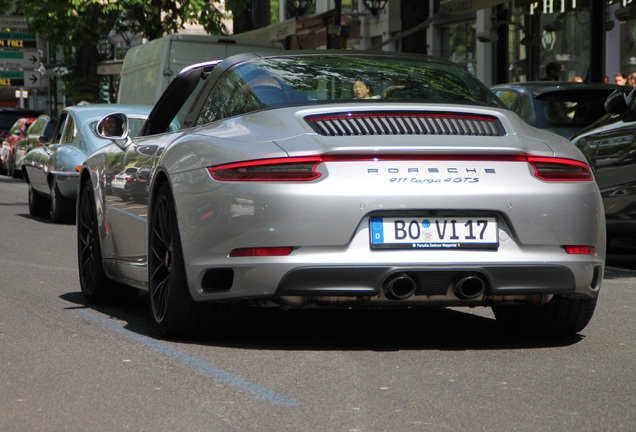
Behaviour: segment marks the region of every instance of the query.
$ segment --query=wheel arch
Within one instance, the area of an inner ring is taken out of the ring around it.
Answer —
[[[51,189],[52,189],[54,185],[55,180],[55,176],[49,171],[47,174],[46,179],[47,184],[50,190]]]
[[[94,184],[94,180],[90,170],[87,166],[83,166],[80,172],[77,190],[77,197],[75,206],[76,216],[76,221],[79,221],[80,213],[80,207],[82,196],[82,191],[84,187],[89,187],[93,189],[93,197],[94,201],[90,204],[95,207],[98,228],[100,236],[100,247],[102,256],[106,256],[107,248],[105,242],[108,238],[104,225],[105,221],[104,220],[103,201],[99,202],[96,201],[101,200],[102,195],[97,193],[96,186],[102,189],[101,185]]]
[[[150,236],[150,222],[152,219],[156,198],[159,191],[162,185],[166,183],[170,183],[169,176],[166,170],[162,168],[158,168],[155,172],[148,196],[147,227],[148,232],[147,237],[149,240]],[[171,185],[170,187],[171,191],[172,189]]]
[[[20,168],[20,169],[22,173],[23,179],[27,184],[30,184],[30,182],[26,167],[24,162]]]

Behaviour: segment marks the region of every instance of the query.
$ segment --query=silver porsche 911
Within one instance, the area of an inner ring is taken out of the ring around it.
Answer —
[[[154,325],[164,338],[191,334],[203,325],[219,325],[231,304],[290,307],[412,308],[431,306],[491,306],[498,321],[524,334],[550,336],[580,332],[592,318],[602,281],[605,255],[605,220],[600,194],[586,160],[575,146],[560,136],[531,127],[501,104],[491,91],[459,65],[441,59],[393,54],[318,51],[267,56],[243,54],[218,62],[194,65],[181,71],[161,97],[135,140],[124,133],[89,157],[81,169],[77,214],[78,256],[81,288],[89,303],[127,298],[139,289],[148,290]],[[116,113],[103,118],[97,129],[102,131],[113,116],[125,124],[127,115]]]

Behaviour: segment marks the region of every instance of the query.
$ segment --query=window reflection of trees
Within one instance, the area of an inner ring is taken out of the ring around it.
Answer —
[[[197,125],[201,125],[220,119],[258,110],[267,107],[253,95],[247,82],[251,74],[258,70],[267,72],[280,84],[287,95],[290,104],[301,103],[347,102],[353,100],[352,83],[361,78],[372,84],[375,96],[382,96],[385,90],[399,86],[417,91],[404,92],[390,100],[443,103],[473,103],[500,106],[498,101],[481,82],[477,80],[465,69],[455,64],[423,60],[407,60],[388,57],[358,56],[316,56],[299,57],[277,57],[254,60],[238,65],[221,77],[203,106]],[[382,99],[372,99],[376,103]]]

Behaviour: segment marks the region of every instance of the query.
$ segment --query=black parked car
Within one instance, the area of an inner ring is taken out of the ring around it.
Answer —
[[[515,112],[527,123],[533,126],[551,131],[566,138],[570,137],[605,115],[604,102],[609,95],[621,87],[613,84],[545,81],[514,83],[494,85],[490,88],[504,103],[507,107]]]
[[[4,137],[14,123],[20,118],[36,117],[43,113],[37,110],[24,109],[16,108],[0,108],[0,138]]]
[[[636,88],[625,87],[610,95],[604,103],[608,114],[590,127],[585,129],[572,138],[573,143],[584,153],[590,164],[601,192],[605,209],[608,240],[619,237],[636,237]]]

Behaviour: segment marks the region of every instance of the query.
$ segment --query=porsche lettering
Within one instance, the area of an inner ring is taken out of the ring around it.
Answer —
[[[473,174],[481,173],[488,174],[496,174],[496,170],[493,168],[486,168],[482,169],[474,168],[459,168],[455,167],[441,168],[434,167],[424,168],[419,168],[414,167],[410,168],[390,168],[386,169],[370,168],[366,171],[370,174],[382,173],[397,174],[413,174],[420,173],[435,174],[439,173],[446,174],[458,174],[462,173]]]

